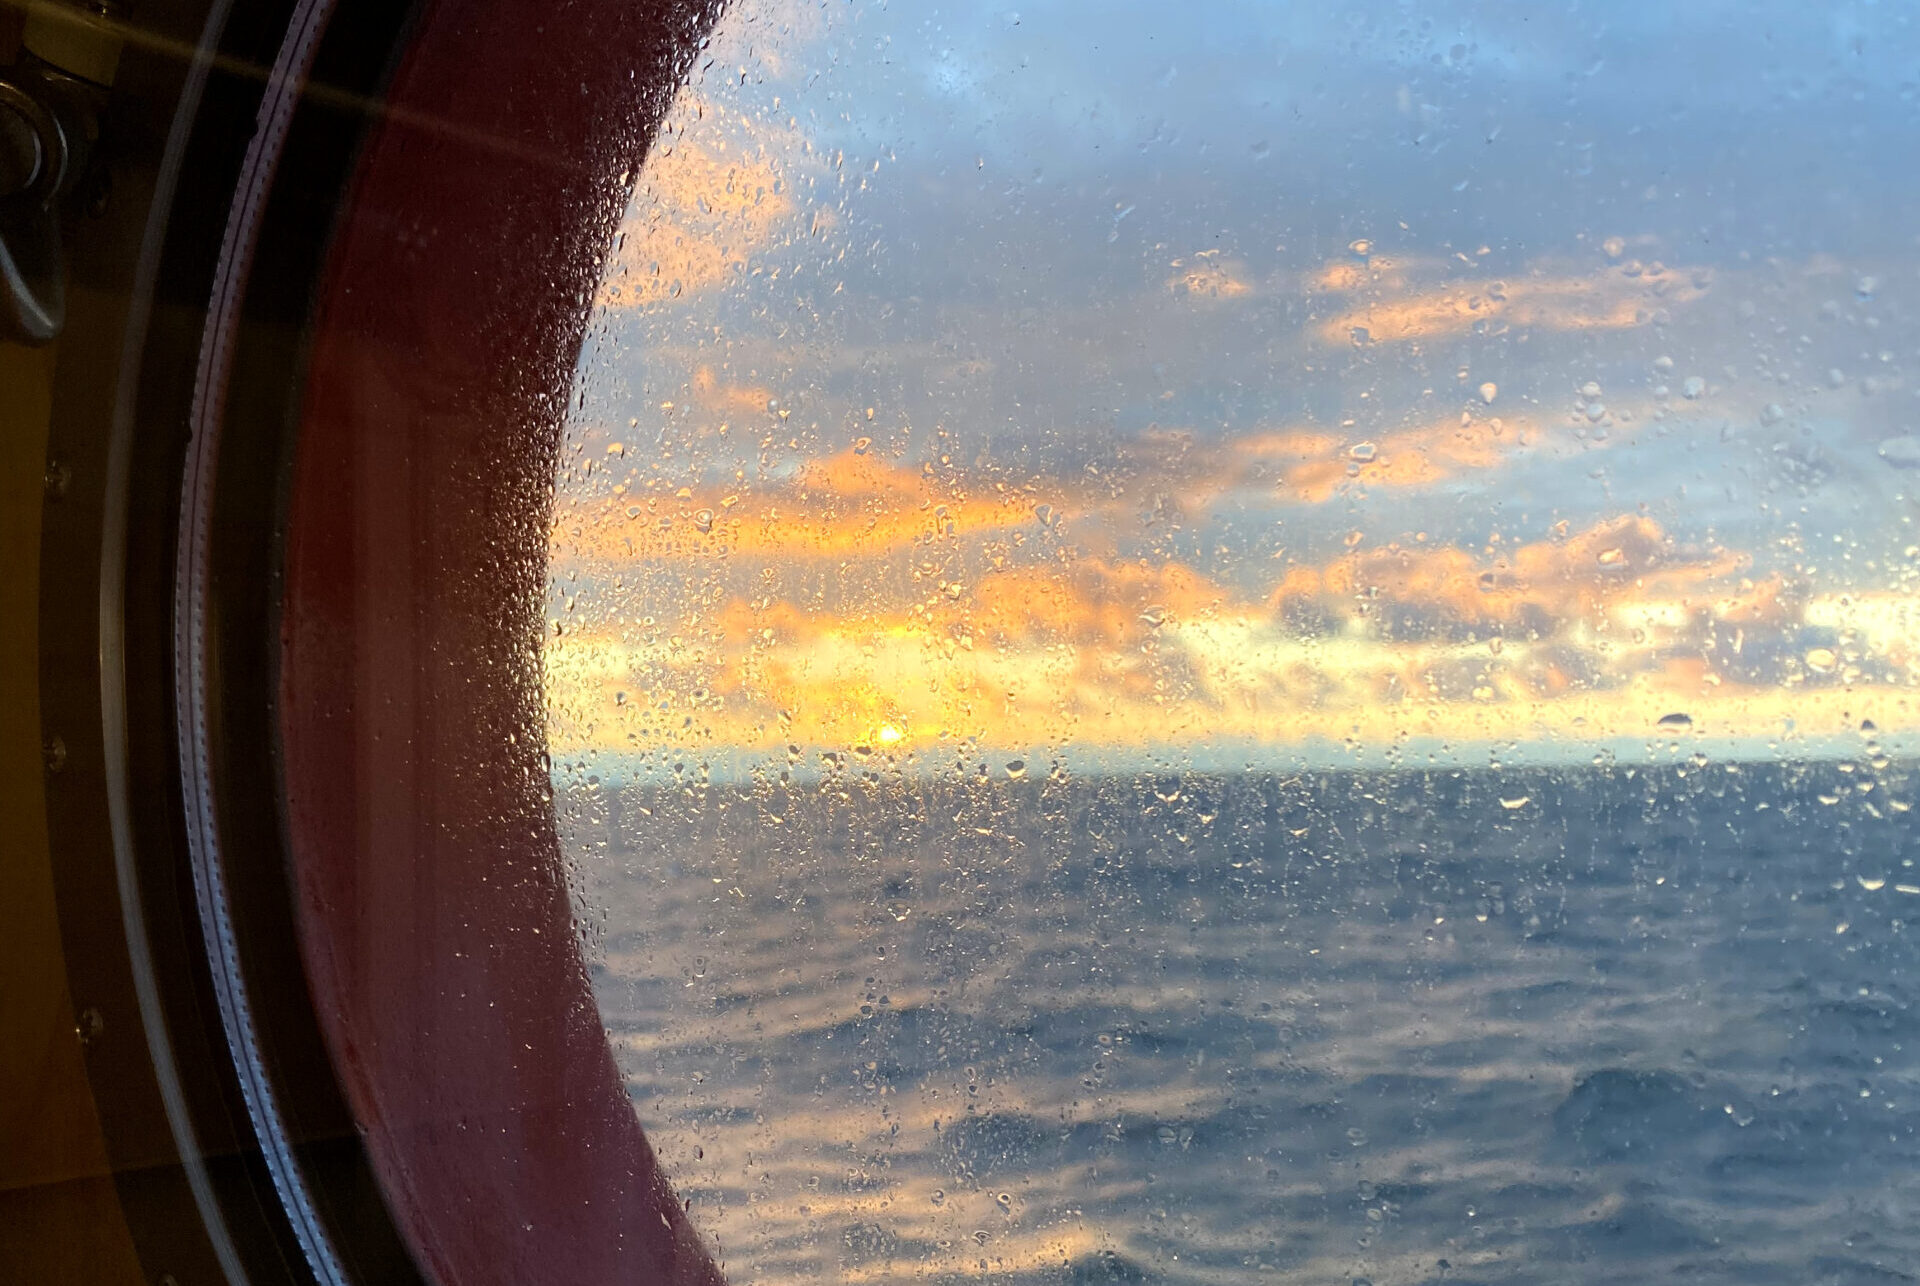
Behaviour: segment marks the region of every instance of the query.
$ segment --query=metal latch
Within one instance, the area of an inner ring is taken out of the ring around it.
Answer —
[[[82,7],[36,0],[27,6],[20,60],[0,69],[0,340],[38,345],[51,341],[64,325],[66,276],[60,245],[61,205],[85,176],[98,137],[100,117],[123,39],[111,8],[98,4]]]

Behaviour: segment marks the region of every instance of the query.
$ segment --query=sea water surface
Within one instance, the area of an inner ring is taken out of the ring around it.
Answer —
[[[579,778],[560,783],[596,992],[639,1116],[732,1281],[1257,1282],[1569,1282],[1880,1283],[1920,1278],[1920,851],[1907,810],[1920,776],[1867,748],[1858,759],[1790,766],[1707,763],[1569,770],[1067,777],[1039,766],[931,784],[848,767],[819,781],[662,789]]]

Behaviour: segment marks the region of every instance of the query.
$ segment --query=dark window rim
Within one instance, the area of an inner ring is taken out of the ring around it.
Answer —
[[[606,1045],[573,934],[525,934],[512,899],[488,903],[508,1035],[553,1035],[552,1012],[570,1014],[562,1044],[516,1052],[449,1019],[411,1050],[480,1059],[469,1073],[506,1113],[538,1111],[522,1147],[438,1147],[407,1125],[440,1110],[439,1086],[367,1029],[381,1015],[328,986],[329,935],[367,926],[332,921],[302,869],[360,860],[315,838],[312,813],[285,807],[289,786],[351,805],[360,780],[347,762],[325,783],[303,750],[357,697],[302,640],[301,627],[323,620],[350,641],[361,627],[324,572],[349,505],[302,458],[357,393],[341,350],[429,338],[435,355],[399,395],[429,408],[448,393],[434,378],[517,366],[532,378],[482,383],[487,425],[521,428],[534,462],[553,447],[592,292],[554,288],[596,268],[654,122],[717,6],[704,0],[629,8],[603,0],[432,0],[412,5],[363,0],[187,1],[142,15],[128,63],[163,65],[145,124],[167,135],[152,195],[109,218],[120,238],[77,239],[74,259],[119,306],[79,310],[62,348],[52,449],[74,482],[43,543],[42,667],[52,826],[62,927],[75,994],[108,1024],[88,1061],[118,1183],[146,1267],[180,1281],[508,1280],[516,1259],[560,1280],[719,1280],[641,1134]],[[445,287],[509,247],[526,312],[480,328],[449,323]],[[469,631],[469,659],[524,654],[523,621],[457,619],[439,631],[431,601],[415,621],[437,641]],[[388,273],[407,221],[459,223],[466,235],[422,276]],[[486,743],[498,723],[467,728],[488,750],[423,772],[497,775],[510,793],[536,746]],[[429,523],[410,532],[425,567],[492,576],[499,561],[450,566],[444,541],[472,533]],[[516,853],[544,888],[565,890],[550,818]],[[509,467],[505,516],[544,512],[552,478]],[[492,206],[448,207],[447,192],[491,175],[503,194]],[[514,1211],[473,1210],[474,1177],[525,1201]],[[508,1256],[480,1226],[531,1214]],[[449,980],[425,957],[411,993],[429,999]],[[83,566],[98,567],[97,597],[60,593]],[[532,1082],[494,1079],[524,1061]],[[479,91],[480,110],[451,110]]]

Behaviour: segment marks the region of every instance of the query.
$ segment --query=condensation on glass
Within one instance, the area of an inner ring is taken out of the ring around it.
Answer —
[[[1920,848],[1913,836],[1920,406],[1915,397],[1920,38],[1904,5],[803,4],[756,0],[729,9],[640,175],[597,298],[556,493],[545,666],[556,799],[598,998],[637,1110],[734,1280],[1339,1281],[1896,1280],[1920,1263]]]

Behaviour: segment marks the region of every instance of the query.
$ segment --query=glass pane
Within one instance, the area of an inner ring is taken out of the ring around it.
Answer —
[[[735,1279],[1257,1280],[1864,1281],[1920,1263],[1915,844],[1915,342],[1916,36],[1901,5],[1741,5],[793,4],[762,0],[729,8],[637,181],[596,305],[558,487],[545,663],[557,803],[600,1003],[640,1116]]]

